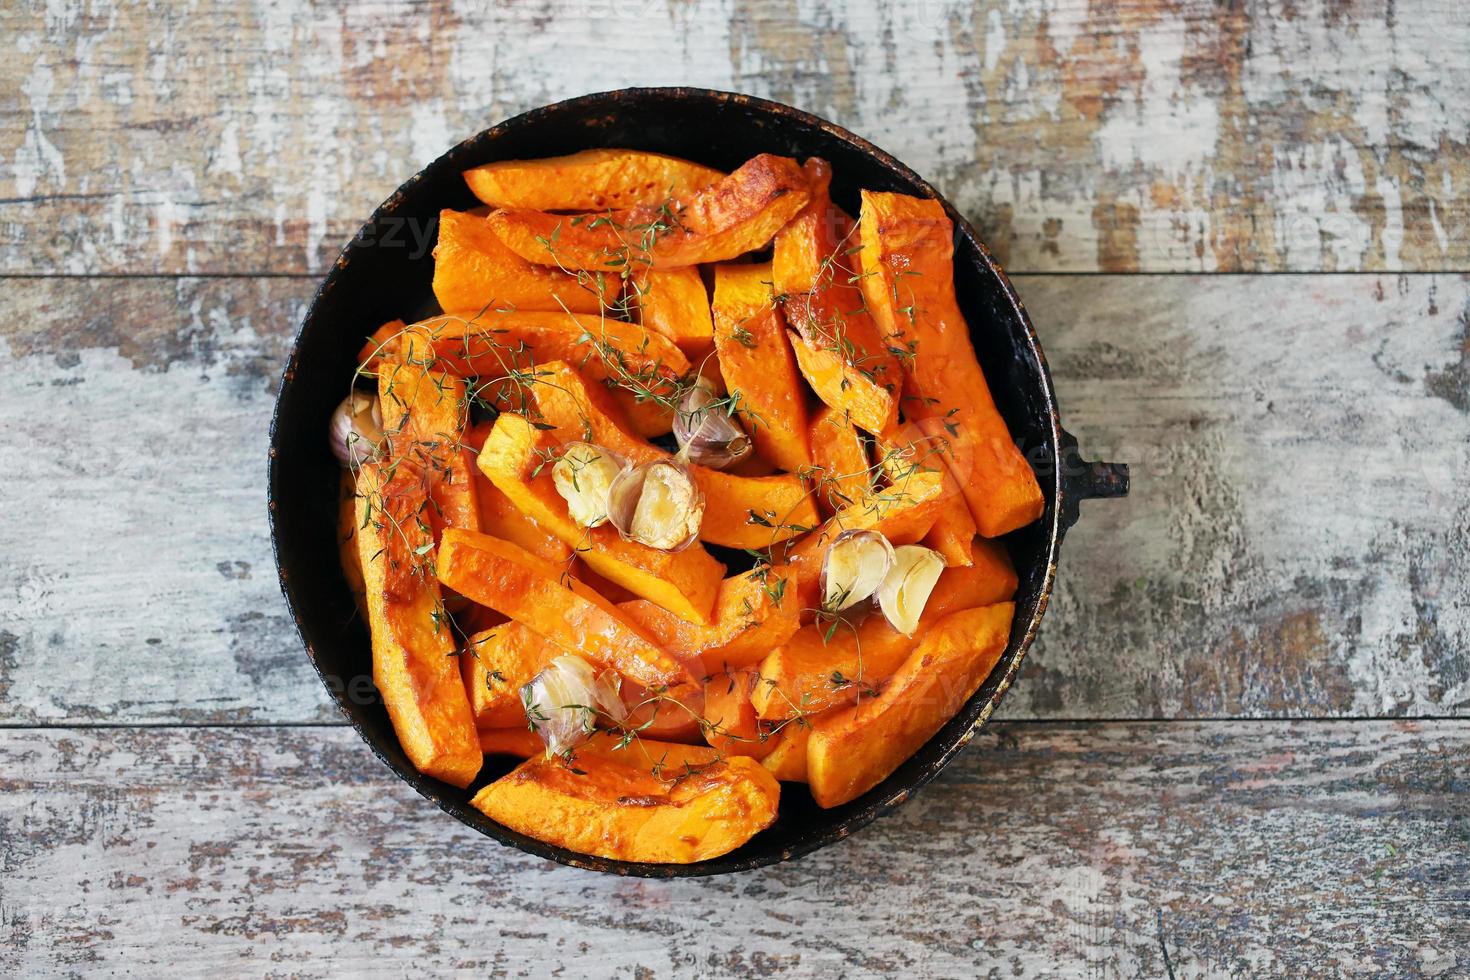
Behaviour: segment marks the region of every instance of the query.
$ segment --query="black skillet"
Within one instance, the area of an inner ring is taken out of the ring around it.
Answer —
[[[330,269],[307,313],[285,368],[271,429],[268,506],[282,589],[313,664],[348,719],[383,761],[421,794],[488,837],[564,864],[623,875],[685,877],[747,870],[809,853],[849,834],[898,805],[935,776],[990,717],[1014,677],[1038,629],[1054,583],[1062,536],[1077,519],[1079,500],[1127,494],[1127,466],[1083,461],[1073,437],[1062,429],[1051,380],[1039,340],[1011,284],[966,220],[945,202],[957,234],[955,264],[958,296],[995,401],[1036,471],[1048,501],[1042,520],[1004,539],[1021,578],[1009,647],[985,685],[942,730],[877,788],[845,806],[819,809],[800,784],[783,784],[778,822],[729,855],[690,866],[619,862],[575,853],[508,830],[473,809],[468,801],[478,787],[508,770],[510,761],[492,758],[468,792],[417,773],[401,751],[384,708],[372,688],[368,637],[339,568],[335,539],[338,468],[327,447],[328,417],[347,390],[364,335],[394,316],[409,322],[435,311],[431,289],[433,228],[440,208],[468,209],[478,204],[459,175],[467,168],[497,159],[546,157],[603,145],[659,151],[730,171],[760,151],[795,157],[821,156],[833,165],[832,193],[837,203],[856,215],[860,188],[939,198],[934,188],[889,154],[831,123],[785,105],[736,94],[689,88],[656,88],[593,94],[529,111],[464,141],[405,183],[372,216]]]

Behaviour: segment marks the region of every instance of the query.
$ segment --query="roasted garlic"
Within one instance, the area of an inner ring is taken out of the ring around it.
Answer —
[[[684,458],[693,463],[713,469],[725,469],[747,456],[753,448],[750,438],[711,389],[707,380],[700,378],[681,396],[673,421],[673,431]]]
[[[913,636],[929,597],[946,565],[944,558],[937,551],[918,545],[904,545],[894,549],[894,561],[876,592],[880,610],[894,629],[908,636]]]
[[[822,611],[834,614],[850,608],[871,597],[887,575],[894,559],[894,548],[883,535],[871,530],[849,530],[838,535],[827,550],[821,572]]]
[[[356,468],[374,452],[383,438],[381,413],[378,400],[374,395],[355,390],[334,409],[329,426],[329,444],[334,455],[343,465]]]
[[[625,462],[621,457],[598,445],[582,442],[573,442],[565,445],[560,456],[552,466],[552,476],[555,487],[568,506],[568,514],[577,525],[587,528],[597,527],[609,519],[609,497],[614,481],[625,468]]]
[[[656,460],[624,471],[613,484],[609,500],[609,518],[624,538],[664,551],[679,551],[693,543],[701,528],[704,512],[704,495],[686,467],[676,460]]]
[[[541,738],[549,755],[564,754],[595,733],[598,714],[602,714],[615,723],[621,723],[628,715],[620,695],[620,677],[611,670],[598,671],[583,658],[567,653],[554,659],[520,690],[529,725]]]

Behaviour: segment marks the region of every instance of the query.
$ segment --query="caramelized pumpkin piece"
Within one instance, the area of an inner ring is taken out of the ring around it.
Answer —
[[[505,247],[490,228],[484,215],[447,210],[441,211],[434,257],[433,292],[443,310],[479,310],[486,307],[535,311],[567,311],[595,315],[613,303],[617,293],[617,280],[606,280],[600,285],[591,277],[578,278],[554,268],[530,263]]]
[[[559,568],[516,546],[482,534],[449,529],[440,544],[436,565],[439,581],[475,601],[533,629],[551,641],[647,687],[686,690],[695,686],[689,672],[623,617],[612,604],[576,580],[562,575]]]
[[[939,621],[954,611],[1010,600],[1015,594],[1018,579],[1001,544],[982,540],[976,549],[974,565],[946,568],[930,596],[913,637],[895,631],[881,615],[873,612],[854,629],[818,623],[803,628],[765,658],[760,665],[761,680],[752,693],[752,702],[762,720],[773,721],[818,713],[835,706],[846,704],[873,690],[896,671],[919,642]]]
[[[672,342],[637,325],[594,316],[543,312],[478,311],[462,314],[447,314],[423,320],[402,331],[395,346],[406,348],[416,360],[436,359],[437,366],[461,377],[478,377],[477,394],[502,409],[521,412],[529,401],[529,387],[540,364],[556,359],[577,364],[588,376],[609,386],[640,385],[646,390],[663,391],[689,370],[689,362]],[[613,387],[611,395],[635,432],[646,437],[669,433],[673,414],[650,399],[641,401],[628,387]]]
[[[837,511],[864,501],[871,492],[874,476],[869,463],[865,443],[854,425],[845,415],[830,407],[824,407],[812,417],[810,435],[818,504],[828,517]]]
[[[365,622],[367,618],[364,580],[356,533],[358,523],[356,489],[356,480],[349,470],[343,468],[340,479],[337,535],[340,565],[359,612]]]
[[[708,624],[725,568],[696,543],[678,552],[661,551],[633,541],[624,540],[609,523],[586,529],[573,521],[553,478],[554,460],[558,459],[562,445],[555,433],[541,429],[520,416],[508,413],[499,416],[479,456],[479,466],[483,474],[523,512],[576,551],[580,559],[602,576],[692,622]]]
[[[605,270],[613,274],[635,268],[664,269],[728,260],[763,247],[806,204],[809,194],[806,176],[794,160],[762,153],[701,192],[676,195],[664,203],[643,205],[604,214],[571,216],[523,208],[507,208],[495,211],[488,217],[495,232],[509,248],[530,262],[573,270]]]
[[[713,307],[715,346],[727,392],[739,395],[738,408],[740,419],[762,456],[789,472],[800,472],[811,463],[806,398],[781,314],[772,297],[770,264],[758,265],[722,265],[716,267]]]
[[[382,324],[367,340],[359,352],[358,358],[359,364],[375,371],[380,358],[396,347],[396,340],[406,326],[402,319],[393,319]]]
[[[639,768],[596,756],[581,759],[574,770],[559,759],[532,758],[479,792],[471,802],[486,815],[514,831],[582,853],[623,861],[687,864],[716,857],[737,848],[774,821],[779,800],[779,784],[757,761],[738,757],[708,766],[669,782]]]
[[[771,736],[774,748],[760,761],[777,780],[785,782],[807,782],[807,753],[811,730],[810,718],[805,723],[794,721],[785,724]]]
[[[748,669],[712,675],[705,683],[704,716],[706,722],[705,735],[708,742],[724,756],[747,756],[757,759],[765,758],[775,747],[775,742],[762,730],[759,718],[751,702],[751,694],[758,680],[757,672]]]
[[[646,771],[652,776],[673,779],[719,760],[719,754],[715,749],[702,745],[691,745],[662,741],[637,734],[625,739],[621,733],[614,731],[599,731],[574,750],[572,764],[584,758],[595,757]],[[512,755],[523,759],[544,754],[545,747],[540,737],[525,725],[513,728],[481,729],[478,734],[484,754]]]
[[[817,504],[798,476],[792,474],[752,477],[690,465],[689,470],[705,496],[705,515],[699,537],[707,542],[728,547],[762,549],[813,528],[818,522]],[[556,426],[562,440],[582,439],[604,446],[636,464],[671,458],[669,454],[631,433],[600,386],[593,385],[566,364],[551,362],[539,366],[536,402],[545,423]]]
[[[1044,500],[1035,476],[996,408],[970,341],[969,329],[955,298],[952,223],[938,201],[897,194],[863,191],[861,222],[862,289],[874,318],[890,346],[912,352],[903,361],[907,417],[942,419],[950,434],[950,450],[944,457],[967,501],[980,533],[993,538],[1030,523],[1042,515]]]
[[[1006,648],[1015,606],[1010,602],[955,612],[937,622],[886,685],[879,696],[815,720],[808,745],[807,775],[812,796],[820,806],[829,808],[851,801],[879,784],[935,734],[980,687]]]
[[[499,161],[466,170],[463,176],[472,193],[488,206],[500,208],[526,208],[538,210],[601,211],[663,202],[671,196],[688,195],[718,182],[724,173],[683,159],[648,152],[598,147],[564,156],[537,159]]]
[[[703,672],[707,674],[754,665],[793,635],[799,627],[799,612],[796,602],[785,598],[785,569],[769,567],[759,571],[728,577],[721,584],[710,623],[706,625],[691,624],[653,603],[641,600],[620,605],[620,610],[671,653],[687,662],[698,659]]]
[[[479,517],[475,483],[471,477],[473,459],[464,442],[469,401],[464,380],[410,361],[401,354],[381,362],[378,369],[379,402],[391,460],[417,472],[434,504],[424,512],[436,535],[445,527],[479,530]]]
[[[664,741],[692,744],[704,744],[702,723],[704,707],[702,682],[689,690],[676,693],[650,691],[636,685],[624,684],[621,693],[625,705],[629,710],[629,717],[623,722],[624,728],[637,731],[642,736]]]
[[[946,500],[923,543],[943,556],[949,566],[970,564],[978,528],[952,469],[945,464],[944,457],[950,451],[951,441],[943,419],[930,418],[896,427],[877,439],[882,449],[882,466],[890,476],[916,464],[931,467],[940,467],[946,474],[944,492]]]
[[[698,268],[691,266],[664,270],[656,270],[639,275],[635,280],[640,323],[647,329],[656,332],[674,342],[698,370],[714,350],[710,299]]]
[[[795,331],[790,343],[802,375],[824,403],[849,417],[856,425],[875,435],[887,431],[897,420],[903,377],[896,359],[868,312],[855,281],[859,272],[854,221],[830,202],[829,190],[831,170],[825,161],[813,157],[804,164],[813,190],[809,203],[776,237],[771,276],[788,324]]]
[[[520,623],[510,622],[470,635],[460,654],[460,666],[474,722],[481,729],[526,725],[526,717],[520,691],[523,685],[530,682],[551,660],[567,651],[529,627]]]
[[[565,563],[572,559],[572,549],[519,510],[480,470],[477,464],[472,477],[476,484],[476,494],[482,532],[511,542],[550,562]],[[493,426],[489,423],[481,423],[468,432],[465,440],[467,448],[475,454],[476,460]]]
[[[762,573],[746,573],[723,580],[710,626],[691,624],[650,601],[638,599],[617,604],[618,611],[668,653],[685,662],[697,677],[753,666],[791,639],[799,628],[799,612],[794,601],[785,600],[784,570],[775,567]],[[482,728],[513,725],[524,721],[519,689],[564,650],[528,628],[512,622],[470,637],[461,658],[465,682],[477,725]],[[698,702],[682,706],[664,704],[646,734],[651,737],[698,738],[701,733],[692,713],[702,710]],[[645,711],[629,726],[634,728],[653,717],[653,711]],[[631,706],[637,706],[643,696],[630,690]]]
[[[459,787],[468,786],[480,769],[481,759],[469,706],[453,654],[452,628],[442,606],[439,585],[431,571],[432,538],[420,515],[428,506],[420,481],[404,468],[389,479],[376,463],[367,463],[359,470],[356,536],[364,579],[373,658],[373,676],[405,754],[419,771]]]

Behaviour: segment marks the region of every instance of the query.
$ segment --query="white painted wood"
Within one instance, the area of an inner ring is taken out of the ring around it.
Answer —
[[[0,67],[0,272],[321,272],[377,202],[454,143],[513,113],[557,99],[634,84],[688,84],[746,91],[811,109],[877,142],[931,178],[975,219],[1003,262],[1018,271],[1470,269],[1470,138],[1463,109],[1470,103],[1470,24],[1456,0],[1350,3],[1298,0],[1222,5],[1214,0],[1008,3],[997,0],[920,0],[910,3],[761,3],[744,0],[558,0],[330,5],[285,2],[141,4],[65,0],[0,9],[9,56]]]
[[[570,976],[876,976],[1135,977],[1316,976],[1464,977],[1467,973],[1466,818],[1463,802],[1470,737],[1470,723],[1266,723],[1005,726],[975,742],[946,774],[897,812],[856,836],[796,862],[738,876],[686,881],[625,880],[551,865],[476,836],[397,781],[346,728],[0,731],[0,973],[44,977],[77,973],[365,975],[468,973],[540,977],[560,967]]]

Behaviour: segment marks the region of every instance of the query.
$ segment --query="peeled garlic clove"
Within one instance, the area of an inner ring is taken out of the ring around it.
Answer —
[[[625,466],[625,462],[621,457],[598,445],[582,442],[573,442],[565,445],[561,454],[552,467],[553,482],[559,494],[567,502],[569,515],[577,525],[587,528],[597,527],[608,520],[609,496],[613,483]]]
[[[353,390],[334,410],[329,426],[329,444],[334,456],[345,466],[355,468],[372,455],[383,439],[381,414],[377,397],[365,392]]]
[[[613,484],[609,500],[609,518],[624,538],[664,551],[679,551],[694,543],[701,527],[704,511],[703,494],[686,467],[675,460],[657,460],[623,471]]]
[[[523,704],[530,727],[540,736],[549,755],[564,755],[595,733],[598,714],[605,714],[620,724],[628,715],[619,694],[619,678],[613,671],[605,670],[599,674],[591,664],[576,655],[567,654],[555,658],[521,689]]]
[[[894,562],[877,591],[879,607],[885,617],[895,630],[909,636],[913,635],[929,597],[946,565],[944,558],[937,551],[917,545],[905,545],[894,549]]]
[[[852,530],[840,533],[828,548],[821,571],[822,611],[832,613],[841,612],[871,597],[884,580],[894,562],[894,548],[882,534],[871,530]]]
[[[679,400],[673,422],[673,431],[684,457],[693,463],[713,469],[725,469],[749,454],[753,447],[751,439],[710,388],[707,379],[698,378]]]

